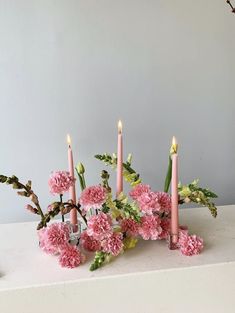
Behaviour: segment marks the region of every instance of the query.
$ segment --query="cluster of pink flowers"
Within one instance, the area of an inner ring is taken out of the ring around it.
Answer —
[[[123,236],[122,234],[117,232],[113,232],[112,235],[106,237],[102,242],[102,250],[105,252],[110,253],[114,256],[116,256],[122,251],[123,247],[123,242],[122,240]]]
[[[76,246],[73,246],[69,244],[70,233],[69,226],[63,223],[53,223],[47,227],[43,228],[38,231],[38,235],[41,249],[45,252],[49,254],[59,254],[59,262],[61,266],[71,268],[76,267],[84,261],[84,257],[81,253]]]
[[[143,184],[139,184],[133,188],[130,192],[129,194],[132,198],[134,200],[138,200],[138,199],[143,193],[147,193],[151,190],[149,185]]]
[[[73,246],[69,244],[67,244],[61,251],[59,258],[59,262],[62,267],[71,268],[73,268],[77,267],[83,263],[84,263],[85,259],[85,257],[80,251],[77,247],[78,246]]]
[[[85,211],[87,211],[91,208],[98,209],[100,209],[105,202],[106,200],[107,194],[107,190],[103,187],[99,185],[98,186],[94,186],[88,187],[81,193],[80,199],[80,203],[83,207]]]
[[[155,212],[161,211],[160,210],[160,205],[158,201],[156,193],[149,191],[148,193],[144,192],[146,193],[141,194],[137,200],[138,203],[140,207],[141,211],[147,214],[152,214]]]
[[[145,241],[146,240],[150,240],[148,239],[154,240],[158,239],[162,231],[162,229],[160,225],[161,220],[160,219],[158,216],[150,215],[146,215],[142,217],[141,218],[141,223],[139,229],[139,233]]]
[[[50,193],[54,195],[57,194],[63,194],[69,190],[69,188],[75,184],[75,178],[72,177],[69,173],[70,172],[62,171],[54,171],[56,172],[52,172],[48,182]]]
[[[138,225],[138,233],[142,238],[146,240],[150,239],[153,240],[160,239],[164,239],[168,238],[170,230],[170,219],[166,217],[160,218],[159,214],[164,212],[169,214],[171,209],[171,198],[167,193],[163,192],[153,192],[149,185],[139,184],[134,188],[130,191],[129,195],[136,201],[143,215],[141,218],[140,225]]]
[[[195,235],[189,235],[188,230],[186,229],[181,229],[179,233],[179,243],[178,241],[179,248],[182,254],[187,256],[191,256],[195,255],[200,254],[203,248],[203,239]]]
[[[136,221],[131,218],[125,218],[127,219],[122,219],[120,224],[122,232],[126,233],[128,236],[135,237],[138,235],[139,231],[139,225]]]
[[[53,223],[47,227],[39,230],[38,233],[40,244],[41,249],[47,253],[52,254],[58,254],[63,247],[64,246],[68,243],[69,239],[69,228],[67,224],[61,223]]]
[[[88,227],[86,231],[81,235],[81,241],[82,245],[86,250],[91,251],[99,251],[101,250],[108,253],[112,254],[113,256],[117,256],[121,252],[123,248],[123,243],[122,239],[123,237],[122,233],[113,231],[112,219],[110,215],[101,212],[96,215],[92,216],[88,221]]]
[[[112,219],[110,215],[102,212],[101,212],[97,215],[95,215],[90,218],[88,222],[88,225],[87,234],[98,240],[102,240],[103,239],[112,233]]]
[[[170,234],[171,223],[170,222],[170,218],[166,217],[168,218],[162,218],[160,222],[160,226],[162,230],[162,231],[159,235],[159,239],[168,239]]]
[[[79,202],[85,215],[92,208],[100,211],[88,219],[87,225],[87,229],[81,233],[80,240],[80,244],[83,249],[91,252],[102,251],[117,257],[124,249],[124,238],[141,236],[145,240],[157,240],[168,239],[170,231],[171,198],[166,192],[153,192],[149,185],[139,184],[132,189],[129,194],[138,206],[133,208],[138,211],[138,219],[131,216],[128,211],[126,217],[121,214],[115,221],[114,226],[111,214],[102,212],[101,210],[107,199],[108,193],[107,189],[99,185],[86,188],[82,191]],[[85,258],[77,246],[70,244],[70,227],[65,223],[54,223],[45,228],[40,229],[38,233],[41,249],[49,254],[58,255],[60,266],[68,268],[73,268],[78,266],[84,262]],[[195,235],[190,235],[186,227],[180,227],[178,247],[182,254],[190,256],[200,253],[203,248],[203,240]],[[51,194],[62,194],[69,190],[69,188],[75,184],[75,180],[67,171],[58,171],[52,173],[48,182]],[[28,204],[26,209],[33,213],[38,213],[36,208]],[[53,210],[53,205],[49,205],[47,209],[49,213]]]
[[[129,193],[133,200],[135,200],[138,204],[140,208],[140,209],[143,213],[151,215],[157,212],[165,212],[169,213],[171,209],[171,199],[169,195],[167,193],[163,192],[152,192],[149,185],[139,184]]]
[[[160,206],[160,211],[169,213],[171,210],[171,198],[169,194],[165,192],[157,192],[154,194],[156,194],[158,201],[158,202]]]
[[[81,244],[84,249],[88,251],[93,252],[101,250],[101,245],[100,241],[94,238],[93,236],[89,236],[87,233],[87,231],[85,231],[81,234],[80,241],[81,239]]]

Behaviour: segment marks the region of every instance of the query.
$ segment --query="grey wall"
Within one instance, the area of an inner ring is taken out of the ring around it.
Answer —
[[[224,1],[216,0],[207,1],[169,0],[83,0],[0,0],[0,169],[0,173],[17,175],[23,180],[31,178],[44,206],[51,200],[47,186],[48,174],[55,169],[67,169],[66,138],[67,131],[71,133],[76,161],[82,160],[87,167],[89,184],[98,183],[101,166],[92,156],[96,153],[116,150],[116,123],[119,117],[124,121],[125,153],[133,152],[135,165],[145,181],[153,185],[154,189],[161,189],[167,164],[168,151],[172,135],[176,134],[180,147],[180,177],[182,182],[187,182],[200,176],[202,185],[209,186],[221,195],[217,204],[235,204],[234,185],[235,180],[234,105],[235,65],[234,61],[235,51],[234,31],[235,19]],[[0,186],[0,222],[11,222],[36,219],[24,210],[25,200],[19,199],[9,187]]]

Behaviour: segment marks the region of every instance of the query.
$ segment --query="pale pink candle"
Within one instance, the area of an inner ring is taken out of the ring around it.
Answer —
[[[116,195],[118,196],[122,191],[123,193],[123,144],[122,127],[122,123],[119,119],[118,126],[118,137],[117,156],[117,190]]]
[[[172,158],[172,177],[171,188],[172,192],[171,199],[171,207],[172,205],[171,212],[171,233],[172,243],[175,244],[178,242],[179,223],[178,210],[178,162],[177,145],[175,137],[173,137],[172,144],[173,149]]]
[[[73,156],[73,152],[71,146],[71,139],[69,135],[67,135],[68,149],[68,163],[70,175],[74,178],[74,167]],[[78,223],[77,216],[77,212],[76,208],[75,208],[70,211],[70,218],[71,222],[73,225],[77,225]],[[69,198],[74,202],[72,203],[76,204],[76,190],[75,185],[73,186],[71,186],[69,190]]]

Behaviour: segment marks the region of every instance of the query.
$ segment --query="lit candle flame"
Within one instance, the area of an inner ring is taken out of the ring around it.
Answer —
[[[118,123],[118,133],[122,134],[120,133],[122,133],[122,128],[123,128],[121,120],[119,120]]]
[[[174,136],[173,135],[172,141],[172,145],[174,145],[174,147],[177,143],[176,137]]]
[[[67,134],[67,142],[70,147],[71,145],[71,138],[69,134]]]
[[[173,136],[172,141],[172,143],[170,153],[172,154],[176,154],[178,150],[178,144],[175,136]]]

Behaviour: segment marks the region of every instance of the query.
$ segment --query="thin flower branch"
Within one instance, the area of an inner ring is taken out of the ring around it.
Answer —
[[[232,13],[235,13],[235,8],[232,4],[230,0],[226,0],[227,4],[229,5],[232,10]]]
[[[4,175],[0,175],[0,183],[4,183],[8,185],[12,185],[13,189],[19,190],[21,190],[16,193],[20,196],[29,197],[32,202],[36,206],[35,213],[40,215],[42,219],[44,218],[44,214],[42,210],[37,196],[33,191],[31,187],[32,186],[32,182],[30,180],[25,184],[21,183],[18,178],[14,175],[13,175],[10,177]]]

